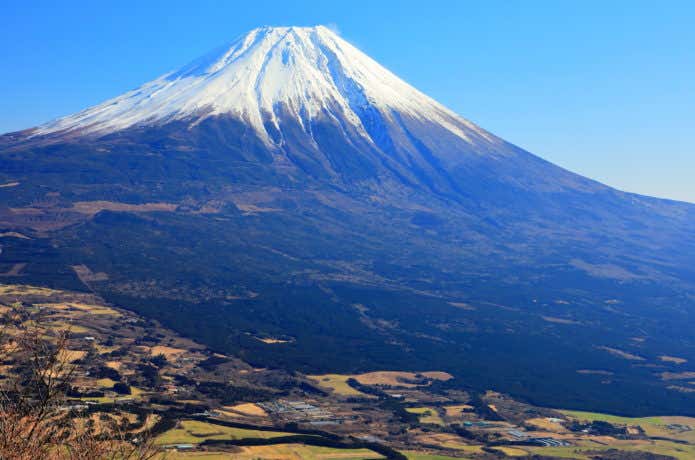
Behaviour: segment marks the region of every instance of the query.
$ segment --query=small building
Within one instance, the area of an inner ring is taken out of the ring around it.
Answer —
[[[193,449],[195,446],[192,444],[172,444],[174,445],[170,445],[162,446],[166,449],[187,450]]]
[[[508,429],[508,434],[517,439],[523,439],[528,437],[529,436],[525,433],[519,430],[513,429],[509,430]]]

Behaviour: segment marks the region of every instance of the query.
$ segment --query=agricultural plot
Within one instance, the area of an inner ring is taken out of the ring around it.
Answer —
[[[474,410],[473,406],[466,404],[461,405],[452,405],[444,406],[445,415],[450,418],[459,418],[467,411]]]
[[[483,454],[482,445],[474,445],[468,444],[465,440],[458,436],[450,433],[434,433],[430,432],[418,435],[414,438],[416,441],[424,445],[435,445],[447,449],[457,450],[459,453],[476,454]]]
[[[164,446],[182,444],[199,444],[207,440],[228,440],[251,439],[269,439],[286,436],[291,436],[291,433],[276,431],[266,431],[237,428],[231,427],[193,420],[184,420],[179,422],[178,426],[164,433],[156,438],[156,444]]]
[[[500,446],[502,447],[494,447],[490,449],[501,453],[508,457],[525,457],[529,455],[529,452],[520,448],[512,447]]]
[[[564,433],[568,432],[564,425],[553,419],[547,418],[532,418],[525,421],[526,424],[535,428],[539,430],[544,431],[556,433]]]
[[[232,452],[171,452],[166,455],[166,460],[220,460],[224,459],[247,460],[267,459],[282,460],[358,460],[381,459],[385,457],[375,452],[367,449],[342,449],[294,444],[278,444],[266,446],[246,446],[236,449]]]
[[[406,388],[413,388],[428,385],[430,380],[436,380],[445,381],[454,378],[449,373],[435,371],[418,373],[395,371],[377,371],[352,376],[360,383],[366,385],[381,385]]]
[[[373,397],[351,387],[347,382],[351,378],[363,385],[377,386],[409,389],[428,386],[433,380],[445,381],[453,378],[449,373],[436,371],[418,373],[397,371],[376,371],[356,375],[339,374],[311,375],[310,378],[314,380],[321,386],[329,389],[339,395],[344,396],[348,396]]]
[[[233,413],[230,415],[239,414],[246,416],[255,417],[267,417],[268,413],[264,409],[253,403],[243,403],[238,405],[230,406],[224,406],[223,411],[219,411],[225,413],[229,412]]]
[[[173,359],[186,352],[186,350],[167,346],[158,345],[150,348],[149,353],[151,356],[155,356],[162,355],[168,359]]]
[[[636,455],[636,453],[659,455],[674,458],[678,460],[692,460],[695,456],[695,447],[666,441],[623,441],[607,439],[598,443],[591,441],[584,441],[575,446],[563,447],[526,447],[522,448],[531,454],[549,456],[560,458],[591,460],[599,458],[602,452],[621,452],[629,458],[630,454]]]
[[[402,451],[401,453],[405,455],[410,460],[451,460],[456,458],[460,458],[462,457],[455,457],[438,454],[414,451]],[[464,458],[468,457],[463,457]]]
[[[334,374],[327,374],[325,375],[310,375],[309,378],[315,381],[318,385],[331,391],[340,396],[351,397],[364,397],[371,398],[372,396],[361,392],[351,387],[347,382],[352,376],[348,375]]]
[[[410,408],[406,408],[405,410],[410,413],[418,415],[420,423],[427,424],[444,425],[444,421],[439,414],[436,408],[432,407],[414,407]]]
[[[563,410],[562,413],[578,421],[602,421],[614,424],[630,426],[638,426],[643,430],[647,436],[668,438],[687,442],[695,444],[695,417],[668,416],[648,417],[640,417],[636,418],[628,417],[624,417],[601,413]]]

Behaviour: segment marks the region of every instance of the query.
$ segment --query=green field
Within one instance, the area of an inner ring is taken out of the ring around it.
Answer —
[[[441,455],[425,453],[424,452],[408,451],[402,451],[400,452],[407,456],[408,460],[451,460],[455,458],[460,458],[458,457],[453,457]]]
[[[234,440],[248,438],[255,438],[268,439],[285,436],[291,436],[292,433],[273,431],[266,431],[236,428],[193,420],[185,420],[180,422],[178,426],[164,433],[156,438],[156,444],[161,445],[188,444],[199,444],[207,440]]]
[[[367,449],[342,449],[294,444],[278,444],[266,446],[245,446],[234,452],[167,452],[161,460],[220,460],[225,459],[246,460],[269,459],[296,460],[356,460],[379,459],[385,458],[377,453]]]
[[[617,416],[613,415],[593,412],[589,412],[565,410],[561,410],[560,412],[578,420],[591,422],[594,421],[603,421],[616,424],[633,425],[651,424],[654,425],[663,425],[664,421],[659,417],[637,417],[639,418]]]
[[[530,447],[524,448],[534,454],[562,458],[588,460],[595,457],[597,451],[603,451],[612,449],[629,452],[637,452],[639,451],[654,454],[670,456],[679,460],[692,460],[695,456],[695,446],[689,445],[685,445],[667,441],[646,441],[641,444],[629,444],[621,442],[617,442],[609,445],[599,445],[595,444],[578,446],[560,447]]]
[[[351,387],[347,382],[347,380],[353,377],[351,375],[333,374],[326,374],[324,375],[309,375],[308,377],[316,381],[319,386],[331,390],[337,395],[349,397],[351,396],[360,397],[373,398],[373,396],[361,392]]]
[[[443,420],[438,413],[436,408],[432,407],[415,407],[413,408],[406,408],[406,411],[410,413],[417,414],[421,423],[441,425],[445,425]]]

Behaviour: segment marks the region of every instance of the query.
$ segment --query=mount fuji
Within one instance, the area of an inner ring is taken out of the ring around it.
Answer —
[[[37,134],[60,132],[107,133],[137,125],[161,123],[169,120],[193,118],[195,124],[208,117],[223,114],[233,115],[250,125],[269,147],[282,142],[276,135],[281,128],[279,120],[284,115],[296,120],[308,131],[313,120],[321,116],[337,120],[349,133],[360,135],[370,142],[374,142],[369,133],[365,112],[376,110],[385,115],[392,112],[419,120],[429,120],[467,141],[493,141],[491,136],[413,88],[327,29],[320,26],[313,28],[291,27],[255,29],[243,37],[176,71],[167,74],[130,92],[73,116],[63,118],[38,128]]]
[[[486,131],[418,91],[325,27],[261,27],[189,64],[104,103],[31,129],[0,136],[0,262],[8,269],[24,263],[18,275],[24,283],[93,291],[111,302],[134,309],[226,353],[233,353],[254,364],[311,372],[352,372],[381,369],[443,369],[458,377],[447,384],[480,391],[494,387],[537,404],[637,414],[695,412],[694,383],[666,381],[660,376],[688,370],[660,357],[673,356],[695,363],[695,205],[626,193],[558,167]],[[281,342],[267,343],[257,337],[281,337]]]

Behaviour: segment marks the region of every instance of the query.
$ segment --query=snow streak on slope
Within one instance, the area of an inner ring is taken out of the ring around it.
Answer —
[[[358,114],[369,108],[377,109],[385,119],[393,122],[395,114],[439,125],[469,143],[494,142],[494,137],[412,87],[325,27],[313,27],[268,27],[256,29],[226,47],[210,54],[123,95],[76,114],[59,119],[37,128],[35,135],[66,132],[105,134],[137,125],[157,124],[177,119],[193,119],[194,123],[210,116],[228,114],[238,117],[252,126],[266,143],[273,144],[263,122],[279,125],[277,114],[280,108],[292,114],[303,125],[318,116],[328,116],[352,126],[367,139],[371,140]]]

